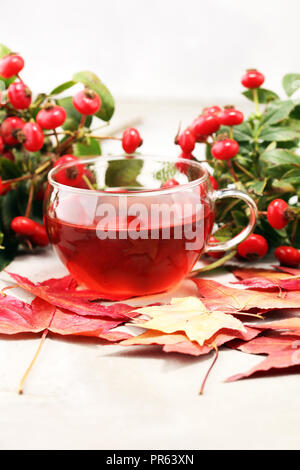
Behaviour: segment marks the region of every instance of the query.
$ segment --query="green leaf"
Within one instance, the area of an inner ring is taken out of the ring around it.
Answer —
[[[263,104],[268,103],[279,98],[277,94],[270,90],[262,88],[257,88],[258,101]],[[245,97],[252,101],[254,101],[253,90],[250,89],[242,93]]]
[[[0,173],[3,180],[16,178],[22,175],[22,170],[21,165],[6,158],[0,158]]]
[[[77,129],[79,124],[81,120],[81,115],[74,107],[72,101],[72,97],[67,97],[59,99],[55,101],[66,110],[67,114],[67,118],[65,122],[62,127],[64,128],[62,129],[73,131]],[[87,116],[87,118],[85,122],[85,127],[89,127],[91,124],[92,120],[92,116]]]
[[[237,227],[244,227],[246,226],[248,222],[248,218],[244,212],[240,210],[235,210],[233,211],[232,212],[232,216],[234,220]]]
[[[253,138],[252,131],[250,126],[248,122],[247,123],[246,121],[241,124],[233,127],[233,133],[234,139],[238,141],[239,142],[250,142]],[[229,134],[230,128],[227,126],[221,126],[220,131],[219,129],[218,134],[227,133]]]
[[[74,74],[73,79],[76,82],[80,82],[87,86],[96,92],[100,96],[102,103],[101,107],[96,116],[101,119],[105,121],[109,121],[114,113],[114,106],[115,108],[114,100],[110,92],[107,87],[103,84],[96,74],[88,71],[78,72],[78,73]]]
[[[288,150],[284,149],[273,149],[275,150],[266,151],[262,153],[259,159],[260,164],[262,165],[266,164],[267,165],[281,165],[288,164],[293,165],[300,168],[300,156]]]
[[[0,44],[0,58],[2,58],[8,55],[11,51],[8,47],[3,44]]]
[[[263,193],[267,182],[267,178],[262,179],[264,180],[255,180],[249,184],[248,189],[249,187],[249,192],[252,192],[260,197]]]
[[[291,100],[281,101],[279,100],[272,103],[267,107],[265,112],[263,116],[262,123],[271,125],[279,122],[282,121],[287,118],[295,106],[294,102]]]
[[[72,81],[68,81],[58,86],[51,91],[50,95],[56,95],[61,93],[72,87],[76,84],[76,82],[71,80]]]
[[[287,74],[283,77],[282,84],[284,89],[288,97],[289,96],[290,97],[294,92],[300,88],[300,74],[292,73],[288,74]]]
[[[300,169],[293,169],[291,170],[290,170],[283,175],[283,180],[297,188],[300,187]]]
[[[123,160],[111,160],[106,171],[105,178],[105,185],[109,187],[129,187],[140,186],[140,183],[137,182],[137,178],[139,175],[143,166],[143,160],[135,159],[125,159]]]
[[[78,142],[74,144],[74,152],[73,150],[74,155],[79,157],[88,156],[97,156],[101,155],[101,148],[99,143],[96,139],[90,138],[89,138],[87,143]]]
[[[288,127],[281,127],[277,126],[277,127],[273,126],[275,127],[264,127],[262,131],[261,131],[259,135],[259,139],[263,139],[265,141],[288,141],[299,138],[300,136],[300,132],[298,132]]]

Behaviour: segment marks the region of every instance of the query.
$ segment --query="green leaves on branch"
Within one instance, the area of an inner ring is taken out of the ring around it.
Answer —
[[[57,100],[56,99],[57,103],[65,109],[67,113],[67,118],[65,122],[62,126],[64,130],[68,130],[73,131],[77,129],[82,117],[80,113],[74,108],[72,100],[72,97],[66,97]],[[85,122],[85,127],[89,127],[90,126],[92,121],[92,117],[88,116]]]
[[[268,142],[277,141],[279,142],[288,141],[299,138],[300,136],[300,129],[298,132],[288,127],[284,127],[275,126],[271,127],[267,127],[263,128],[259,135],[259,138],[263,140]]]
[[[57,95],[69,89],[75,85],[81,83],[94,91],[100,96],[102,103],[101,107],[99,111],[96,115],[99,119],[106,121],[110,120],[114,112],[115,106],[114,100],[110,92],[107,87],[103,84],[97,75],[92,72],[88,71],[78,72],[79,73],[74,74],[73,79],[62,84],[58,86],[51,91],[50,95]]]
[[[102,103],[101,107],[99,111],[96,115],[99,118],[105,121],[109,121],[111,118],[114,112],[115,103],[113,98],[107,87],[103,84],[96,74],[88,71],[80,72],[76,73],[73,77],[73,81],[77,83],[80,82],[87,86],[96,92],[100,96]]]
[[[101,148],[99,143],[96,139],[92,138],[88,138],[83,142],[78,142],[73,145],[73,154],[78,157],[93,156],[97,156],[101,155]]]
[[[275,100],[279,99],[278,95],[272,91],[262,88],[257,88],[256,91],[257,89],[258,102],[264,104],[268,103]],[[254,94],[252,89],[250,89],[242,93],[245,97],[252,101],[254,101]]]
[[[265,112],[262,119],[262,123],[270,125],[278,123],[289,117],[289,115],[294,108],[295,104],[292,100],[288,100],[284,101],[277,100],[271,103],[270,103]]]
[[[287,74],[283,77],[282,84],[284,89],[288,97],[289,97],[296,91],[300,88],[300,74],[292,73],[288,74]]]

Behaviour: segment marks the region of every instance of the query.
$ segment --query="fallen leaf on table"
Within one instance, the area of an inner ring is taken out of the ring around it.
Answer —
[[[272,321],[256,323],[253,326],[256,328],[263,330],[268,330],[266,329],[275,330],[294,330],[299,329],[300,332],[300,317],[298,316],[294,316],[296,317],[291,317],[276,321]]]
[[[35,297],[30,305],[11,296],[0,297],[0,333],[11,335],[21,333],[43,333],[37,350],[19,385],[18,390],[19,394],[23,393],[23,389],[25,381],[36,360],[48,333],[49,332],[61,335],[77,335],[100,338],[110,341],[119,341],[128,338],[128,334],[116,331],[111,331],[111,329],[124,322],[108,320],[96,317],[81,316],[69,311],[63,311],[39,297]]]
[[[252,368],[248,371],[244,373],[237,374],[226,379],[226,382],[231,382],[239,380],[245,378],[249,377],[258,372],[268,371],[272,369],[282,369],[300,365],[300,348],[298,344],[297,349],[291,349],[281,350],[268,356],[262,361],[257,365]]]
[[[267,269],[245,268],[234,268],[230,271],[240,280],[237,282],[232,282],[232,284],[239,284],[251,289],[273,289],[296,290],[300,290],[300,270],[298,276],[291,276],[290,274],[282,272],[266,270]]]
[[[81,316],[69,311],[60,310],[37,296],[30,305],[9,295],[0,298],[0,334],[6,334],[10,335],[22,333],[39,333],[47,329],[54,333],[62,335],[73,335],[92,336],[113,341],[124,339],[131,335],[120,332],[111,332],[110,330],[123,323],[123,321],[117,321],[94,317]]]
[[[296,276],[300,276],[300,269],[288,267],[286,267],[278,265],[271,266],[279,271],[292,275]]]
[[[163,352],[174,352],[193,355],[197,356],[205,354],[213,350],[215,348],[211,345],[213,344],[218,347],[222,346],[231,341],[237,339],[248,341],[258,335],[260,331],[252,328],[246,327],[244,332],[238,331],[232,332],[234,331],[218,332],[215,336],[211,338],[202,346],[195,342],[188,341],[188,337],[185,341],[175,344],[170,343],[165,345],[163,348]]]
[[[78,291],[73,288],[71,292],[67,289],[58,289],[57,284],[52,279],[49,285],[49,280],[44,282],[35,284],[26,278],[16,274],[7,272],[16,281],[18,285],[34,295],[39,297],[57,307],[69,310],[79,315],[86,316],[95,316],[106,317],[115,320],[120,320],[125,321],[134,316],[132,307],[126,304],[120,303],[116,303],[109,306],[105,306],[97,302],[94,302],[96,293],[92,291]],[[52,288],[55,283],[55,289]]]
[[[146,321],[138,320],[132,323],[147,329],[156,330],[166,333],[185,332],[186,336],[192,341],[196,341],[201,346],[218,331],[225,328],[237,331],[246,331],[241,321],[229,314],[219,311],[210,312],[201,301],[198,297],[186,297],[184,298],[173,298],[169,305],[146,307],[135,310],[137,314],[150,316],[151,320]]]
[[[247,341],[258,335],[261,331],[249,327],[245,327],[245,332],[226,330],[226,332],[220,332],[205,342],[204,346],[200,346],[196,341],[190,341],[184,333],[174,333],[166,334],[156,330],[150,330],[121,342],[120,344],[125,346],[136,345],[163,345],[163,352],[175,352],[197,356],[209,353],[215,348],[211,345],[221,346],[227,342],[237,338]]]
[[[227,311],[248,311],[252,309],[266,310],[277,309],[300,308],[300,292],[294,291],[284,292],[284,295],[280,296],[277,292],[267,292],[232,288],[221,284],[215,281],[206,279],[193,279],[193,281],[197,286],[198,290],[204,304],[211,310],[220,309]]]
[[[300,342],[298,337],[291,334],[287,335],[283,335],[279,333],[275,332],[271,332],[270,334],[264,336],[260,336],[253,339],[238,346],[237,348],[243,352],[253,354],[266,354],[270,355],[287,349],[296,349],[300,346]]]

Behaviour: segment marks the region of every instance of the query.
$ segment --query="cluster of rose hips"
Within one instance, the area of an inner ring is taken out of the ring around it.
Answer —
[[[29,87],[24,83],[19,74],[24,67],[24,59],[18,54],[11,53],[0,59],[0,78],[9,79],[17,77],[15,81],[10,84],[5,94],[0,92],[0,109],[4,109],[8,116],[3,121],[0,127],[0,156],[14,161],[15,157],[11,149],[15,146],[22,146],[25,152],[40,152],[45,144],[45,137],[56,136],[57,129],[65,123],[67,116],[65,109],[47,98],[35,116],[32,105],[32,93]],[[56,155],[51,157],[53,167],[58,167],[74,161],[79,163],[58,171],[56,176],[59,183],[70,186],[87,189],[93,184],[93,175],[89,170],[85,169],[79,158],[71,154],[62,154],[58,150]],[[29,218],[31,206],[24,216],[15,217],[11,222],[11,229],[28,242],[40,246],[48,245],[48,239],[45,227]],[[100,96],[90,88],[86,87],[73,96],[73,106],[82,116],[79,128],[83,127],[87,116],[95,115],[100,109],[102,104]],[[126,153],[131,154],[143,143],[138,130],[131,128],[125,130],[121,139],[123,148]],[[0,195],[4,195],[13,188],[12,180],[7,183],[0,178]],[[53,134],[45,134],[45,131],[53,131]],[[36,198],[41,197],[38,191]],[[87,179],[91,185],[86,184]]]
[[[203,109],[202,114],[195,119],[189,127],[175,137],[175,143],[179,145],[181,149],[180,157],[189,160],[195,159],[192,153],[197,143],[204,143],[210,146],[211,155],[218,160],[223,160],[227,162],[229,169],[236,181],[236,176],[229,161],[239,153],[239,143],[233,139],[233,127],[242,124],[244,120],[244,114],[232,106],[225,106],[223,110],[218,106],[211,106]],[[269,205],[266,212],[267,220],[273,228],[279,230],[285,227],[295,216],[294,210],[290,208],[284,200],[280,199],[275,199]],[[251,260],[262,258],[267,254],[269,247],[266,239],[262,235],[256,234],[252,234],[245,240],[239,244],[237,251],[239,257]],[[278,246],[275,251],[275,257],[283,264],[294,267],[300,265],[300,252],[295,248],[291,246]],[[241,80],[242,85],[256,93],[258,88],[264,83],[264,75],[255,69],[251,69],[246,71]],[[221,134],[217,135],[221,125],[229,127],[230,131],[230,135]],[[209,176],[210,182],[213,189],[217,190],[219,187],[218,181],[213,176]],[[165,183],[163,187],[171,187],[178,184],[177,180],[171,179]],[[209,255],[216,258],[222,257],[225,253],[211,252]],[[177,166],[180,171],[184,171],[185,167],[182,162],[178,162]],[[219,241],[214,237],[210,237],[210,243],[216,243]]]

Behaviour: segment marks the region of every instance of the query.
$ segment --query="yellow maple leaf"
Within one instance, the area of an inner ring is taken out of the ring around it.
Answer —
[[[134,324],[147,329],[158,330],[167,333],[184,332],[190,340],[198,342],[200,346],[220,330],[225,328],[245,332],[246,330],[242,322],[231,315],[220,311],[209,311],[198,297],[187,297],[183,298],[173,298],[170,304],[161,306],[143,307],[135,311],[141,315],[146,315],[152,318],[147,321],[135,319]]]

